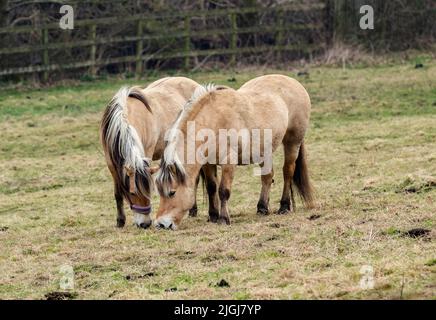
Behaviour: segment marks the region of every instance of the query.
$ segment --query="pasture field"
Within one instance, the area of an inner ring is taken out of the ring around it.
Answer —
[[[280,72],[300,79],[312,97],[312,119],[306,142],[312,180],[317,192],[317,208],[306,210],[297,201],[297,212],[284,216],[272,214],[266,217],[256,216],[256,206],[260,189],[260,178],[252,176],[252,167],[238,167],[230,202],[232,226],[207,223],[206,201],[199,190],[199,216],[183,220],[178,232],[132,227],[132,215],[129,210],[126,228],[115,228],[115,202],[113,198],[112,180],[106,167],[98,137],[99,121],[106,104],[122,84],[146,84],[159,76],[138,80],[113,79],[57,85],[39,89],[0,89],[0,299],[42,299],[55,296],[60,291],[61,265],[71,265],[74,270],[74,289],[68,297],[76,299],[181,299],[185,298],[202,299],[216,298],[241,299],[434,299],[436,295],[436,61],[425,57],[423,68],[415,69],[415,63],[409,62],[348,69],[318,66],[309,68],[309,75],[297,76],[294,71]],[[278,70],[248,70],[236,72],[192,73],[191,77],[201,83],[212,82],[236,87],[255,76]],[[282,152],[275,155],[275,178],[271,198],[271,211],[277,210],[282,186]],[[154,209],[158,207],[158,196],[154,195]]]

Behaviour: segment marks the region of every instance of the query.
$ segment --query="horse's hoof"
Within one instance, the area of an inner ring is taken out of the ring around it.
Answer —
[[[258,208],[257,210],[257,214],[262,215],[267,215],[269,214],[269,210],[266,208]]]
[[[286,208],[280,208],[277,212],[278,215],[283,215],[291,213],[291,210],[290,210]]]
[[[267,203],[261,200],[260,200],[257,205],[257,213],[260,215],[267,215],[269,214],[268,205]]]
[[[219,217],[217,223],[219,224],[223,224],[230,225],[230,219],[226,217]]]
[[[192,207],[189,211],[189,216],[192,217],[196,217],[198,213],[198,210],[196,206],[194,207]]]
[[[119,228],[123,228],[125,225],[125,219],[117,219],[117,227]]]
[[[218,219],[219,221],[218,217],[212,216],[210,216],[207,221],[213,223],[218,223]]]
[[[215,223],[217,223],[219,219],[219,213],[217,212],[211,211],[213,212],[209,212],[208,222]]]

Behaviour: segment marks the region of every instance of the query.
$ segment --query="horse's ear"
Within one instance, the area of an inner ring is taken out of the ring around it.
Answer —
[[[153,166],[155,167],[151,167],[149,168],[150,172],[151,175],[155,174],[160,168],[159,166]]]
[[[139,87],[132,87],[129,93],[129,97],[135,98],[136,99],[143,103],[148,110],[152,113],[151,107],[150,106],[146,98],[141,91]]]
[[[135,181],[136,183],[135,171],[134,171],[129,167],[125,166],[125,169],[127,174],[129,178],[129,192],[132,194],[136,192],[136,186]]]

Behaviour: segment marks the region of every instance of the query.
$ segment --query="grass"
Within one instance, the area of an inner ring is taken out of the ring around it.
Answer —
[[[270,215],[262,218],[254,214],[261,183],[253,176],[249,167],[238,167],[230,202],[232,226],[213,225],[206,222],[205,204],[200,194],[200,215],[196,218],[186,218],[178,231],[140,230],[131,225],[131,214],[125,229],[115,229],[115,208],[111,181],[98,140],[98,125],[104,106],[121,85],[153,81],[157,76],[142,81],[113,79],[36,89],[26,88],[0,90],[0,242],[0,299],[44,299],[45,295],[58,291],[62,265],[73,265],[75,277],[74,299],[168,298],[289,299],[325,298],[330,299],[432,299],[436,298],[435,229],[436,207],[436,63],[431,59],[421,70],[408,63],[349,69],[322,66],[309,69],[310,75],[298,78],[308,90],[313,102],[311,126],[307,138],[311,174],[317,190],[318,208],[306,211],[298,201],[298,211],[288,216]],[[211,81],[237,87],[254,76],[276,70],[196,73],[190,76],[201,83]],[[282,183],[281,170],[282,152],[275,156],[275,183],[272,190],[271,209],[277,210]],[[362,267],[367,265],[373,268],[374,285],[373,289],[361,289]],[[415,238],[405,236],[405,232],[416,228],[429,229],[430,234]],[[154,196],[154,207],[158,207],[158,198]]]

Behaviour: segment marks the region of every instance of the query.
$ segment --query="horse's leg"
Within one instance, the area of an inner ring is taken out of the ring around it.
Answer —
[[[300,144],[290,143],[285,140],[283,144],[284,146],[284,156],[283,175],[284,183],[282,196],[280,202],[280,208],[277,213],[280,214],[286,214],[290,212],[295,211],[295,202],[294,195],[292,187],[292,181],[296,165],[296,160],[298,155]],[[292,208],[290,207],[292,202]]]
[[[208,221],[216,223],[219,217],[219,209],[218,188],[217,165],[207,164],[202,168],[205,176],[206,188],[208,194],[209,208],[209,217]]]
[[[268,208],[269,206],[269,196],[271,188],[273,181],[274,172],[272,168],[270,174],[262,175],[261,178],[262,186],[259,200],[257,206],[257,213],[264,215],[267,215],[269,212]]]
[[[221,203],[221,208],[218,223],[223,223],[230,224],[230,220],[228,210],[227,203],[230,197],[231,192],[231,188],[234,175],[234,171],[235,167],[234,165],[222,165],[222,173],[220,185],[219,190],[219,196]]]
[[[123,203],[123,197],[120,189],[117,183],[115,183],[114,188],[114,196],[116,201],[117,211],[117,227],[121,228],[124,227],[126,221],[126,217],[124,212]]]
[[[197,201],[197,192],[198,186],[200,179],[200,172],[196,179],[195,184],[194,199],[194,203],[193,207],[189,210],[189,216],[192,217],[196,217],[198,212]]]

